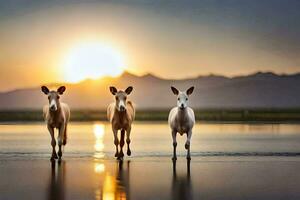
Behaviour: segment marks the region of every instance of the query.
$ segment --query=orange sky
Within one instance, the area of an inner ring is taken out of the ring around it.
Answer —
[[[215,14],[210,12],[197,14],[186,12],[190,7],[182,8],[181,12],[175,12],[176,5],[149,5],[130,3],[66,3],[48,4],[44,1],[38,5],[34,2],[28,5],[12,5],[8,8],[4,8],[0,20],[1,29],[0,34],[0,66],[1,70],[0,79],[0,90],[29,87],[51,82],[61,82],[65,81],[63,62],[71,48],[75,45],[89,41],[96,41],[108,44],[123,55],[126,69],[136,74],[151,73],[167,78],[175,78],[194,77],[201,74],[222,74],[228,76],[251,73],[257,71],[274,71],[280,73],[291,73],[298,72],[300,61],[299,57],[293,55],[294,51],[288,50],[283,51],[275,42],[267,41],[271,38],[267,36],[264,40],[258,37],[260,30],[252,30],[251,23],[237,21],[234,17],[235,10],[231,10],[233,16],[220,13]],[[217,8],[210,5],[206,7],[213,10]],[[200,10],[202,5],[198,5]]]

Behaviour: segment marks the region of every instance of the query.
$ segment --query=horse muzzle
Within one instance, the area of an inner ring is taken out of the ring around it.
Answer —
[[[119,110],[121,111],[119,112],[123,112],[127,110],[126,109],[124,106],[120,106]]]
[[[50,111],[56,111],[57,109],[58,108],[54,105],[50,107]]]

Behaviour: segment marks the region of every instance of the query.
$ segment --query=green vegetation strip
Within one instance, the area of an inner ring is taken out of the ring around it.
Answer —
[[[196,120],[203,121],[235,121],[272,122],[300,122],[300,109],[298,108],[296,109],[200,109],[195,111]],[[42,116],[42,112],[34,110],[22,110],[18,111],[0,111],[0,122],[19,121],[43,121]],[[99,121],[106,120],[106,111],[102,110],[74,110],[71,114],[71,121]],[[168,110],[139,110],[136,114],[136,121],[167,121],[168,117]]]

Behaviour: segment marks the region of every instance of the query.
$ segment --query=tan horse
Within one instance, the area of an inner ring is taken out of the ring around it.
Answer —
[[[58,135],[58,144],[59,148],[58,152],[59,160],[61,160],[62,154],[61,146],[66,145],[67,141],[67,126],[70,116],[70,110],[67,104],[63,103],[59,101],[60,95],[62,95],[66,89],[65,86],[62,86],[57,89],[57,91],[50,91],[46,86],[42,86],[41,89],[44,94],[48,96],[49,104],[50,105],[45,105],[43,109],[43,115],[44,119],[47,124],[47,127],[51,136],[52,153],[51,160],[57,159],[58,158],[55,150],[56,142],[54,135],[54,129],[57,128],[59,132]]]
[[[129,145],[131,141],[130,140],[131,125],[134,119],[135,115],[135,109],[133,104],[131,101],[127,100],[127,95],[128,95],[132,92],[133,88],[134,87],[128,87],[125,91],[119,90],[119,91],[114,87],[110,87],[110,91],[115,97],[115,102],[110,104],[107,109],[107,117],[108,119],[111,123],[114,136],[114,143],[116,147],[116,151],[115,155],[118,159],[122,159],[124,156],[123,150],[125,133],[126,132],[127,154],[129,156],[131,155],[131,151]],[[121,134],[120,143],[117,134],[118,130],[121,130]],[[119,153],[118,146],[119,144],[120,146],[120,151]]]

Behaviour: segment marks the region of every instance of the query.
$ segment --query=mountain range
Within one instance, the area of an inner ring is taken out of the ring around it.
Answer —
[[[138,76],[125,72],[120,76],[115,78],[109,77],[105,77],[95,80],[85,80],[76,84],[52,84],[47,86],[54,89],[60,85],[64,85],[67,87],[66,91],[62,96],[62,101],[68,103],[72,109],[105,109],[108,104],[114,100],[109,90],[109,86],[113,86],[124,89],[128,86],[133,86],[133,91],[129,98],[136,104],[137,108],[146,109],[153,109],[170,108],[176,105],[176,98],[171,91],[170,86],[174,86],[180,90],[185,90],[191,86],[195,86],[194,93],[191,95],[189,105],[194,108],[291,108],[300,107],[300,73],[288,75],[280,75],[270,72],[259,72],[245,76],[228,77],[215,75],[201,76],[186,79],[174,80],[160,78],[151,74],[147,74],[143,76]],[[0,109],[5,110],[28,109],[41,109],[44,104],[47,104],[47,97],[41,92],[40,87],[20,89],[0,93]]]

